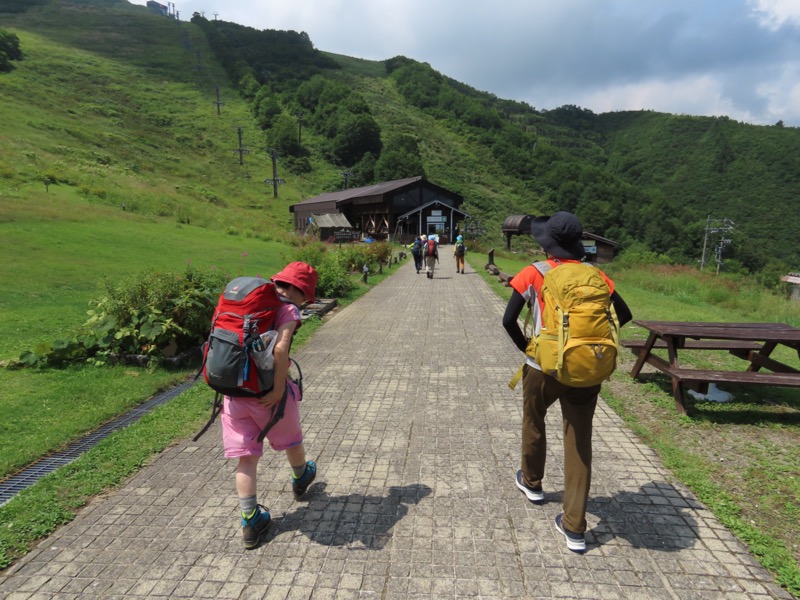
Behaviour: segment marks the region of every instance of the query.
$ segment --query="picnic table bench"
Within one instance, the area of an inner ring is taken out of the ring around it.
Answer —
[[[706,393],[709,383],[734,383],[800,387],[800,370],[771,358],[771,353],[779,344],[795,349],[800,357],[800,329],[781,323],[715,323],[635,320],[633,322],[649,332],[648,338],[639,340],[622,340],[622,346],[630,349],[637,358],[631,372],[632,378],[637,378],[645,364],[649,364],[671,377],[676,409],[680,414],[687,414],[683,387]],[[731,354],[747,361],[747,370],[709,370],[686,367],[680,364],[678,353],[684,350],[726,350]],[[668,359],[652,353],[659,349],[667,349]],[[762,372],[761,368],[768,369],[773,372]]]

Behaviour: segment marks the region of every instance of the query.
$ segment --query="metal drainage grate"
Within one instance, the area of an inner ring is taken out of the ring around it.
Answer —
[[[31,486],[44,476],[73,461],[100,441],[115,431],[119,430],[136,421],[156,407],[167,402],[185,391],[195,384],[193,379],[174,388],[156,396],[125,414],[113,420],[69,445],[63,450],[40,460],[0,483],[0,505],[5,504],[18,493]]]

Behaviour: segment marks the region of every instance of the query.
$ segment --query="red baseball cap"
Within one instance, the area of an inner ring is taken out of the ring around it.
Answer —
[[[278,281],[287,283],[292,285],[299,289],[304,295],[308,301],[315,302],[315,292],[319,276],[316,270],[305,262],[296,261],[289,264],[285,267],[277,274],[272,277],[272,281]]]

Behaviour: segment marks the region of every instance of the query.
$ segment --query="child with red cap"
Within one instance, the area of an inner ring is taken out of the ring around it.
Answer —
[[[271,517],[267,509],[257,502],[257,465],[263,453],[263,442],[258,441],[259,435],[271,420],[285,393],[286,397],[284,415],[269,429],[266,438],[274,451],[284,451],[292,470],[292,489],[296,499],[301,498],[316,476],[316,464],[306,458],[299,408],[301,392],[297,385],[289,376],[289,355],[293,335],[302,323],[298,305],[314,301],[318,274],[310,265],[302,262],[292,262],[272,278],[282,305],[278,311],[273,327],[278,333],[274,348],[274,388],[262,398],[225,397],[221,417],[224,453],[227,458],[238,458],[235,479],[242,517],[243,542],[246,549],[256,548],[269,525]]]

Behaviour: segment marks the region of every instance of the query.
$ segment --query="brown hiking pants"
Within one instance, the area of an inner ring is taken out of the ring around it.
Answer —
[[[548,409],[556,400],[560,400],[563,421],[564,465],[563,524],[568,530],[578,533],[584,533],[586,529],[585,513],[591,481],[592,443],[592,422],[601,385],[585,388],[576,388],[567,386],[525,364],[523,372],[523,398],[522,453],[521,467],[525,484],[533,488],[540,486],[544,476],[546,453],[545,417]]]

